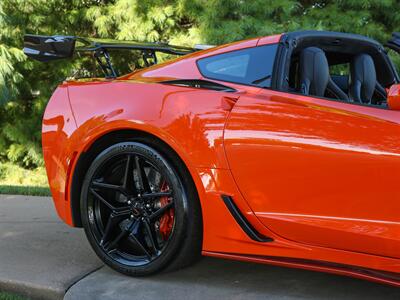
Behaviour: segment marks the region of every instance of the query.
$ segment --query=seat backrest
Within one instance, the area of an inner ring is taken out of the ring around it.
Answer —
[[[329,81],[329,67],[327,59],[324,51],[316,47],[310,47],[303,49],[300,55],[299,69],[300,73],[300,85],[301,93],[308,95],[312,95],[316,96],[323,97]]]
[[[371,56],[367,54],[359,54],[353,58],[350,68],[350,82],[349,91],[350,97],[354,102],[367,103],[367,104],[371,103],[372,97],[374,93],[377,83],[376,72],[373,60]]]
[[[331,75],[331,78],[336,85],[345,93],[348,93],[349,87],[349,76],[347,75]]]

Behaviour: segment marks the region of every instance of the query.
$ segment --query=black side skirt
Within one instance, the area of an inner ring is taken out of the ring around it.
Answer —
[[[230,212],[236,221],[245,233],[253,240],[259,242],[269,242],[273,241],[273,239],[265,236],[256,231],[253,227],[246,219],[241,213],[237,206],[234,203],[232,197],[231,197],[227,195],[221,195],[221,197]]]

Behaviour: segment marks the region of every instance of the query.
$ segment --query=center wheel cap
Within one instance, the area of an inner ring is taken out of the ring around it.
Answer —
[[[136,208],[132,208],[132,214],[136,217],[140,216],[141,215],[141,211],[140,210]]]

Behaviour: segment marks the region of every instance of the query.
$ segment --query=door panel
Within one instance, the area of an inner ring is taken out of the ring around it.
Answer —
[[[263,90],[259,95],[242,95],[231,113],[224,135],[224,142],[229,165],[240,190],[254,212],[266,226],[277,234],[288,239],[308,244],[393,257],[400,257],[400,112],[278,92]]]

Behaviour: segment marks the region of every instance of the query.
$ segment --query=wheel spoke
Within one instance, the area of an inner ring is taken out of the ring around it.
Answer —
[[[145,192],[150,193],[151,191],[149,183],[144,167],[141,159],[137,156],[135,156],[136,168],[140,186],[141,192]]]
[[[146,220],[143,220],[145,230],[147,231],[147,234],[150,240],[150,241],[154,254],[156,254],[158,250],[158,248],[156,240],[154,237],[154,234],[149,221],[145,219]]]
[[[100,242],[100,246],[104,246],[107,242],[109,238],[110,232],[111,234],[112,229],[116,224],[117,222],[115,216],[112,214],[111,214],[107,222],[107,224]]]
[[[107,183],[105,183],[97,181],[93,181],[92,184],[92,186],[96,189],[107,189],[115,191],[120,193],[126,196],[129,196],[125,189],[122,187],[121,186]]]
[[[128,206],[122,206],[124,207],[119,207],[114,209],[113,214],[116,216],[122,216],[120,217],[124,216],[132,214],[131,213],[131,208]]]
[[[91,193],[99,200],[104,204],[112,211],[114,215],[125,215],[130,213],[130,208],[129,206],[115,207],[93,189],[90,189]]]
[[[173,207],[173,202],[171,202],[167,204],[159,209],[151,215],[150,215],[149,219],[150,221],[154,221],[160,217],[168,210]]]
[[[143,198],[146,199],[156,198],[165,197],[170,197],[172,194],[172,192],[157,192],[155,193],[146,193],[140,196]]]
[[[118,209],[112,213],[110,215],[107,222],[100,244],[102,246],[106,245],[108,243],[109,237],[111,233],[113,228],[121,221],[130,215],[130,210],[120,210],[123,208],[119,209]]]
[[[151,255],[145,247],[138,239],[133,232],[131,232],[130,237],[132,237],[132,238],[139,247],[149,259],[151,259]]]
[[[123,182],[123,188],[131,193],[135,193],[136,191],[136,189],[134,179],[134,172],[133,174],[134,168],[134,163],[132,155],[128,155],[127,161],[126,164],[124,177]]]
[[[105,248],[109,253],[113,251],[118,245],[118,244],[121,240],[125,238],[130,234],[132,229],[132,228],[140,221],[136,220],[133,222],[119,233],[116,238],[111,241]]]
[[[124,230],[120,232],[118,236],[105,247],[105,250],[110,253],[111,252],[116,248],[118,244],[122,239],[127,237],[129,234],[130,233]]]
[[[114,211],[116,208],[105,199],[93,189],[91,187],[90,191],[93,195],[105,205],[111,210]]]

